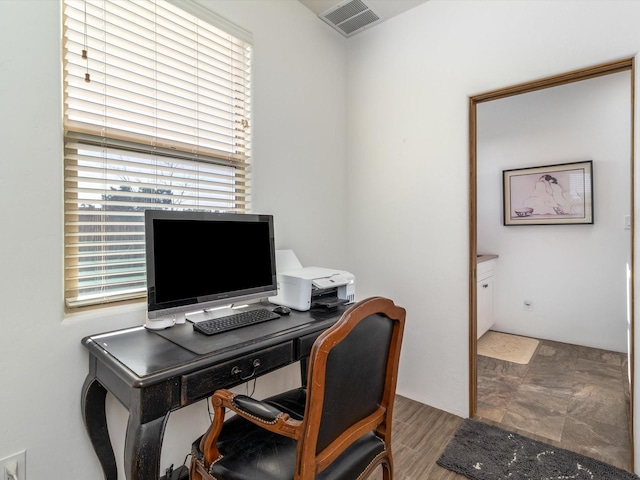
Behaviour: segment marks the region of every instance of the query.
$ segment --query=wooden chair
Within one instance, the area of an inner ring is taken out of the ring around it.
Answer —
[[[300,388],[260,401],[225,390],[217,390],[212,398],[214,420],[207,432],[193,444],[190,471],[191,480],[348,480],[365,479],[381,464],[384,480],[392,480],[393,466],[391,447],[391,426],[399,360],[406,311],[386,298],[373,297],[350,306],[337,323],[317,337],[310,355],[306,388]],[[225,409],[231,410],[237,414],[225,421]]]

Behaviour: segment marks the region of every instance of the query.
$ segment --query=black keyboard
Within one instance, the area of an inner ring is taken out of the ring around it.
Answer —
[[[238,313],[223,317],[216,318],[199,322],[193,324],[193,329],[206,335],[212,335],[254,324],[279,318],[279,315],[267,309],[257,309]]]

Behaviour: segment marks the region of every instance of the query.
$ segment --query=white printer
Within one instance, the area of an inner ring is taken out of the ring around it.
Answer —
[[[278,251],[277,256],[277,272],[278,294],[268,299],[272,303],[285,306],[301,311],[306,311],[313,307],[330,309],[339,305],[349,304],[355,302],[355,276],[347,271],[328,268],[316,267],[302,267],[292,251]],[[286,260],[291,260],[286,264]]]

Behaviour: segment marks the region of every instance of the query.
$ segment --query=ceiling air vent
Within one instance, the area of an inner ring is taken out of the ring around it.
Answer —
[[[347,38],[367,27],[377,23],[383,20],[374,11],[361,0],[346,0],[319,15],[322,20],[323,20]]]

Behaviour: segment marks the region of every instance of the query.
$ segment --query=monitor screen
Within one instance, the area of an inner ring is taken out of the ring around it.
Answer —
[[[273,217],[269,215],[153,210],[146,210],[145,215],[146,265],[147,279],[147,314],[149,319],[167,317],[273,295],[277,293]]]

